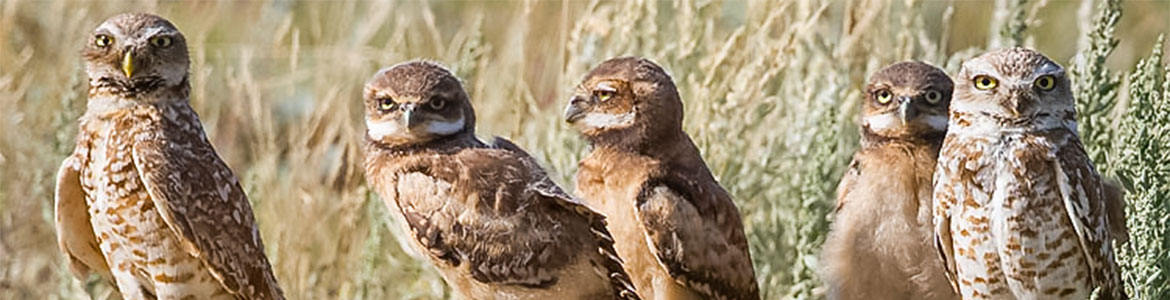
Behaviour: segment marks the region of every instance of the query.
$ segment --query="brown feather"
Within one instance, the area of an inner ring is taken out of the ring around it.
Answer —
[[[603,216],[578,203],[556,185],[534,159],[513,143],[499,138],[490,146],[473,137],[474,124],[467,123],[459,132],[438,135],[392,132],[396,139],[376,138],[367,132],[365,168],[367,179],[378,192],[396,217],[401,219],[412,246],[424,253],[458,294],[470,299],[513,298],[526,299],[570,298],[575,299],[638,299],[612,244],[613,239],[605,227],[606,221]],[[453,76],[439,65],[426,62],[408,62],[380,71],[366,88],[367,116],[372,122],[398,122],[372,124],[401,124],[408,115],[425,120],[474,119],[470,103]],[[452,95],[442,109],[419,110],[408,113],[382,107],[383,102],[392,99],[397,103],[427,105],[436,95]]]

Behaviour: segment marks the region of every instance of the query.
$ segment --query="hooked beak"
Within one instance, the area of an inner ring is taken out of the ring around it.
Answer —
[[[421,121],[418,115],[414,113],[415,109],[414,104],[403,104],[403,117],[402,119],[404,127],[409,131],[413,127],[418,125]]]
[[[916,117],[917,111],[911,106],[911,97],[901,97],[897,100],[899,101],[898,113],[899,119],[903,125],[907,124],[910,120]]]
[[[1016,101],[1012,101],[1012,105],[1009,105],[1008,110],[1011,115],[1012,118],[1017,118],[1021,115],[1018,109],[1018,102]]]
[[[1030,94],[1030,90],[1022,89],[1012,89],[1008,98],[1003,105],[1009,114],[1010,112],[1012,118],[1017,118],[1021,116],[1021,111],[1024,111],[1027,106],[1031,105],[1033,101]]]
[[[566,108],[564,114],[564,118],[566,122],[571,124],[585,116],[585,108],[584,108],[586,101],[583,97],[579,96],[574,96],[571,100],[569,104]]]
[[[122,69],[127,78],[132,78],[134,70],[133,57],[131,50],[126,50],[122,62]]]

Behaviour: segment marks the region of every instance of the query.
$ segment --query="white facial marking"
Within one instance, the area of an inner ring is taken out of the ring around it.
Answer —
[[[372,139],[379,140],[389,136],[399,136],[407,132],[398,122],[390,121],[374,121],[366,118],[367,132]]]
[[[609,128],[625,126],[632,124],[634,117],[632,113],[614,114],[609,114],[592,112],[587,114],[578,122],[586,127],[597,128]]]
[[[463,116],[460,116],[460,118],[453,122],[447,122],[433,121],[429,122],[426,131],[429,133],[439,135],[447,135],[452,134],[458,132],[463,129],[465,124],[465,120]]]
[[[928,127],[932,129],[941,131],[946,129],[948,124],[948,117],[944,115],[928,115],[923,117],[924,123],[928,125]]]
[[[901,125],[901,120],[891,113],[887,113],[883,114],[873,115],[864,118],[863,122],[867,127],[876,132],[884,131],[890,129],[894,129]]]

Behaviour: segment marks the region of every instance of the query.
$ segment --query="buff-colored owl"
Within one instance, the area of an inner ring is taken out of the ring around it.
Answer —
[[[873,75],[866,89],[862,103],[861,149],[856,153],[848,171],[838,187],[838,203],[836,217],[824,246],[824,277],[829,289],[829,299],[958,299],[948,283],[934,245],[931,207],[932,179],[937,157],[947,126],[947,111],[952,91],[952,80],[941,70],[923,62],[902,62],[884,68]]]
[[[714,178],[689,135],[682,129],[683,103],[671,78],[663,68],[650,60],[636,57],[619,57],[605,61],[589,72],[578,86],[565,112],[565,120],[578,130],[593,146],[592,151],[580,161],[577,176],[577,194],[608,217],[618,253],[626,260],[625,268],[642,297],[648,299],[760,299],[740,214],[731,197]]]
[[[1074,100],[1064,68],[1036,51],[1023,48],[1009,48],[990,52],[965,62],[957,76],[948,132],[943,144],[934,180],[934,214],[936,241],[954,287],[964,299],[1087,299],[1094,288],[1100,288],[1101,299],[1125,299],[1125,295],[1111,244],[1113,225],[1107,212],[1112,191],[1104,183],[1086,154],[1077,133]]]
[[[105,21],[91,34],[83,51],[89,82],[87,109],[81,119],[75,150],[60,167],[56,192],[56,221],[59,244],[76,276],[83,278],[92,271],[116,287],[125,299],[283,299],[282,295],[265,254],[248,199],[235,176],[207,140],[197,115],[189,105],[188,54],[184,37],[168,20],[149,14],[122,14]]]

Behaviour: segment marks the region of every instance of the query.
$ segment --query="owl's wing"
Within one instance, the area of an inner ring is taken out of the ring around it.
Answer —
[[[535,191],[542,198],[584,217],[589,221],[590,231],[598,243],[597,247],[604,259],[603,268],[608,273],[615,295],[622,299],[639,299],[634,287],[623,267],[623,261],[618,255],[614,247],[614,238],[608,230],[608,226],[605,216],[586,206],[559,187],[547,174],[534,158],[521,148],[510,141],[500,137],[496,137],[493,142],[494,147],[512,152],[513,156],[517,157],[526,168],[530,170],[528,189]]]
[[[857,181],[861,174],[861,163],[859,157],[855,156],[846,172],[839,183],[836,192],[837,203],[836,207],[836,211],[840,212],[840,211],[844,206],[848,195],[857,183]]]
[[[1117,241],[1119,245],[1128,243],[1129,238],[1128,227],[1125,212],[1126,203],[1125,200],[1125,190],[1118,182],[1102,177],[1103,183],[1104,195],[1106,202],[1105,206],[1107,213],[1109,228],[1112,238]]]
[[[442,264],[467,270],[472,280],[484,283],[540,288],[557,284],[568,263],[587,263],[570,258],[602,254],[603,264],[597,272],[606,272],[615,294],[624,299],[638,299],[613,248],[613,240],[606,228],[603,216],[576,202],[552,182],[527,154],[512,146],[496,144],[491,148],[466,149],[454,154],[424,159],[416,165],[403,168],[404,172],[397,177],[396,185],[384,189],[387,199],[393,199],[416,245],[425,253]]]
[[[70,156],[64,160],[58,172],[55,194],[55,216],[58,244],[69,261],[70,269],[76,277],[83,279],[92,271],[97,273],[108,283],[113,284],[113,278],[99,246],[92,227],[85,193],[81,186],[80,179],[79,162],[75,156]]]
[[[283,295],[272,274],[254,218],[251,206],[235,175],[216,153],[206,138],[195,114],[188,108],[174,116],[167,116],[154,125],[154,136],[137,137],[132,147],[133,159],[142,181],[160,215],[169,226],[179,237],[183,247],[192,255],[202,261],[225,288],[243,299],[281,299]]]
[[[1126,298],[1118,267],[1114,258],[1114,252],[1112,247],[1108,211],[1110,205],[1107,193],[1111,193],[1098,174],[1080,143],[1074,139],[1057,151],[1054,169],[1066,212],[1067,212],[1089,265],[1093,281],[1101,287],[1103,299],[1122,299]]]
[[[963,199],[958,199],[966,194],[955,192],[963,189],[954,187],[954,185],[968,185],[969,183],[963,181],[965,177],[960,172],[972,172],[963,168],[966,158],[960,155],[945,155],[949,153],[962,150],[961,147],[953,147],[944,142],[943,154],[939,157],[933,180],[932,213],[933,211],[934,237],[935,244],[944,269],[944,273],[954,292],[960,294],[957,280],[957,273],[951,229],[951,218],[950,203],[964,203]]]
[[[659,263],[678,282],[711,299],[759,299],[759,292],[756,284],[748,247],[738,212],[728,197],[724,199],[699,199],[695,193],[686,192],[696,190],[683,180],[651,180],[646,182],[638,196],[635,208],[635,215],[647,234],[646,241]],[[700,207],[708,209],[705,213],[700,213]]]

